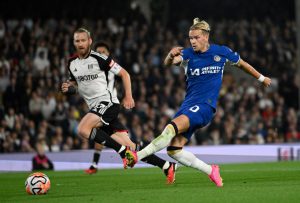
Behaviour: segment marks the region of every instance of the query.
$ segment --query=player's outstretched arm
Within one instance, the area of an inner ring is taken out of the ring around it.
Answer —
[[[170,66],[176,64],[180,64],[178,63],[182,62],[182,56],[181,58],[183,47],[175,47],[173,48],[172,48],[166,57],[164,61],[164,65],[166,66]]]
[[[131,81],[129,73],[123,68],[122,68],[119,73],[118,76],[121,77],[122,80],[125,93],[125,96],[123,100],[123,105],[126,109],[130,109],[134,107],[135,105],[135,104],[134,100],[132,96]]]
[[[243,70],[247,73],[251,75],[255,78],[259,80],[261,82],[262,82],[265,87],[267,87],[271,85],[271,79],[268,77],[266,77],[261,74],[252,66],[245,61],[241,59],[240,59],[238,63],[237,62],[237,66]]]

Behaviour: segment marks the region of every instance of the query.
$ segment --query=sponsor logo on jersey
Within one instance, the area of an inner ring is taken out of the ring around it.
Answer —
[[[206,67],[193,69],[190,69],[190,72],[192,76],[197,76],[205,74],[214,74],[219,73],[222,68],[223,67],[217,66],[210,66]]]
[[[79,76],[77,77],[77,81],[87,81],[94,80],[98,78],[98,74],[93,74],[95,75],[89,75]]]

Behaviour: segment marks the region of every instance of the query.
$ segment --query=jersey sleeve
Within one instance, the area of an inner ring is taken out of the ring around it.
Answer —
[[[67,67],[69,74],[69,80],[72,81],[76,81],[76,80],[73,74],[72,73],[70,68],[71,64],[71,62],[76,58],[72,57],[74,58],[70,58],[68,61]]]
[[[237,64],[238,63],[240,59],[240,55],[236,52],[233,52],[230,48],[226,46],[222,46],[223,50],[222,48],[223,53],[227,60],[228,60],[233,63],[233,65]]]
[[[120,72],[121,68],[121,66],[114,61],[111,56],[109,56],[98,54],[100,55],[91,54],[91,56],[95,57],[97,59],[100,69],[107,72],[109,71],[116,75]]]
[[[182,52],[182,59],[185,60],[189,59],[190,55],[189,57],[189,50],[188,49],[184,49]]]
[[[109,65],[111,62],[112,58],[109,56],[104,55],[100,54],[102,55],[98,54],[100,55],[91,55],[93,56],[97,59],[100,69],[104,71],[108,71],[110,70],[110,66]]]
[[[118,75],[122,68],[121,66],[112,59],[111,60],[111,61],[109,65],[110,69],[110,73],[111,72],[116,75]]]
[[[76,81],[76,80],[73,74],[72,74],[70,70],[69,71],[69,81]]]

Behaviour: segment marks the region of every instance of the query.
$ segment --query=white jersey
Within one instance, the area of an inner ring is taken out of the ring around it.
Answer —
[[[121,70],[121,66],[113,61],[111,57],[92,51],[86,58],[82,59],[74,57],[69,60],[68,67],[70,75],[70,81],[76,81],[78,86],[78,90],[79,94],[83,97],[90,109],[96,105],[101,101],[119,103],[119,102],[116,96],[112,97],[114,78],[114,76],[118,74]],[[110,77],[112,85],[108,82]]]

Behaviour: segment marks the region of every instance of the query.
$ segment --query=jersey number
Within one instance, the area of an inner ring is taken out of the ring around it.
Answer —
[[[106,105],[107,104],[101,103],[99,103],[99,104],[93,107],[92,110],[92,111],[97,112],[102,115],[104,114],[104,112],[112,105],[110,103]]]
[[[189,109],[189,110],[193,112],[197,112],[200,108],[200,107],[196,105],[192,107]]]

